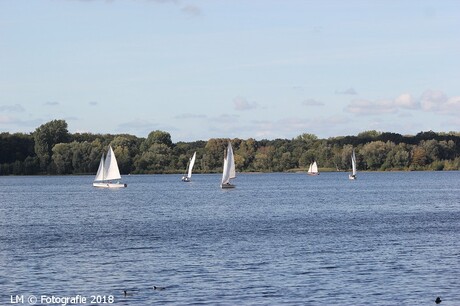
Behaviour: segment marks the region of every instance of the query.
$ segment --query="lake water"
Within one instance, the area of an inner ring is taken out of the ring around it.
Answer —
[[[313,177],[302,174],[240,174],[235,181],[237,188],[230,190],[220,190],[220,175],[194,175],[191,183],[180,182],[181,175],[133,175],[122,178],[129,188],[112,190],[92,188],[92,176],[0,177],[0,305],[10,305],[18,298],[36,296],[38,305],[51,305],[45,301],[41,303],[40,297],[107,296],[114,305],[389,305],[432,305],[438,295],[443,299],[442,305],[460,305],[460,172],[386,172],[382,173],[360,173],[357,181],[348,181],[348,173],[326,173]],[[166,290],[153,290],[153,286],[164,286]]]

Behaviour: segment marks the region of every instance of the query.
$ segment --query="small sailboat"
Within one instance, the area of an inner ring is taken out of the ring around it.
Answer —
[[[192,174],[192,170],[195,162],[196,156],[196,152],[195,152],[192,157],[189,161],[188,168],[188,172],[182,177],[182,181],[186,182],[190,182]]]
[[[234,185],[230,183],[230,179],[232,179],[236,177],[235,165],[233,151],[232,147],[230,142],[229,141],[226,152],[226,156],[224,157],[223,172],[222,180],[221,184],[221,188],[235,188],[235,185]]]
[[[356,161],[355,150],[353,149],[351,160],[352,162],[352,174],[349,174],[349,179],[351,180],[355,180],[357,178]]]
[[[98,170],[95,178],[93,184],[94,187],[105,188],[120,188],[127,187],[127,185],[119,182],[113,183],[112,180],[120,180],[121,176],[119,170],[117,161],[115,155],[111,146],[110,145],[108,150],[106,158],[104,160],[104,154],[102,155]]]
[[[310,175],[319,175],[318,168],[316,161],[314,161],[314,162],[310,164],[307,174]]]

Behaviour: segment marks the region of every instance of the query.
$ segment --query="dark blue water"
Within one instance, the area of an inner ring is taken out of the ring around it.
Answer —
[[[443,299],[442,305],[460,305],[460,172],[397,172],[393,173],[360,173],[357,181],[348,181],[348,173],[324,173],[313,178],[303,174],[241,174],[235,181],[237,188],[233,190],[220,190],[220,175],[194,175],[192,183],[182,183],[179,175],[124,176],[129,188],[117,190],[96,189],[91,186],[93,176],[39,177],[0,177],[0,305],[11,305],[11,296],[22,295],[70,297],[80,295],[113,296],[114,305],[280,305],[432,305],[437,295]],[[153,286],[167,287],[165,290],[153,290]]]

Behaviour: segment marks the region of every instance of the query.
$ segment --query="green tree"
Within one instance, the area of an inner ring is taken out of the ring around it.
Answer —
[[[57,174],[70,174],[73,172],[72,161],[73,153],[71,144],[63,143],[58,143],[53,147],[52,152],[53,150],[52,158],[55,165],[55,167]]]
[[[432,140],[423,140],[419,143],[419,147],[423,148],[426,154],[426,163],[429,164],[439,159],[440,153],[440,147],[438,141],[434,139],[430,139]]]
[[[300,141],[304,143],[305,143],[306,147],[310,147],[314,145],[314,144],[318,139],[317,135],[306,133],[303,134],[298,136],[295,140]]]
[[[138,139],[132,136],[126,135],[120,136],[115,137],[110,143],[113,149],[116,156],[119,167],[121,173],[131,173],[134,169],[134,161],[135,157],[139,152],[139,143]]]
[[[28,156],[35,157],[34,146],[34,140],[32,135],[17,133],[12,134],[8,133],[0,133],[0,163],[12,163],[16,161],[24,161]]]
[[[152,145],[156,143],[157,144],[161,144],[166,145],[166,146],[171,148],[173,144],[171,139],[171,135],[167,132],[166,132],[158,130],[150,132],[147,138],[141,145],[140,151],[145,151],[149,150]]]
[[[360,151],[364,161],[368,169],[375,170],[379,169],[384,163],[387,157],[387,154],[393,149],[395,145],[391,142],[374,141],[364,145]]]
[[[401,143],[392,148],[390,152],[388,152],[385,162],[382,166],[382,170],[388,170],[386,169],[393,170],[391,169],[401,170],[405,169],[409,166],[410,162],[410,153],[411,149],[409,148],[407,144]]]
[[[254,139],[251,138],[241,142],[238,149],[235,153],[238,155],[241,160],[238,162],[239,166],[238,168],[242,170],[246,170],[250,169],[255,157],[257,147],[256,142]]]
[[[93,161],[91,158],[91,153],[93,148],[91,143],[86,141],[82,142],[77,142],[73,141],[75,142],[70,143],[70,148],[72,151],[72,163],[73,173],[77,174],[88,173],[92,172],[93,166]]]
[[[70,135],[67,129],[67,123],[63,120],[54,120],[40,126],[35,130],[34,134],[35,148],[35,152],[40,162],[40,167],[42,171],[47,171],[51,161],[52,154],[52,150],[55,145],[59,143],[67,143],[70,139]]]
[[[213,138],[208,141],[205,147],[205,154],[203,157],[203,165],[205,170],[213,172],[220,171],[222,170],[223,165],[224,153],[228,144],[229,139]]]
[[[351,158],[353,150],[354,149],[352,145],[345,145],[342,150],[341,157],[341,163],[339,168],[342,169],[351,169],[352,165],[351,164]],[[355,151],[357,158],[358,160],[358,152]]]
[[[260,171],[264,172],[268,171],[272,171],[272,162],[275,151],[275,148],[272,146],[262,146],[264,147],[259,147],[256,153],[253,165],[253,167],[256,171]]]
[[[171,148],[164,144],[160,143],[153,143],[148,150],[143,152],[140,157],[136,162],[136,172],[141,173],[163,173],[169,170],[169,166],[171,163]]]
[[[376,139],[381,135],[381,133],[375,130],[367,130],[369,131],[364,131],[358,134],[357,137],[358,138],[371,140]]]
[[[30,175],[35,174],[39,172],[40,167],[38,158],[36,156],[34,157],[28,156],[24,161],[24,172],[21,174]]]
[[[424,166],[427,165],[428,161],[427,153],[425,149],[424,148],[419,146],[415,146],[412,151],[412,155],[411,166],[413,169],[419,169],[419,168]]]

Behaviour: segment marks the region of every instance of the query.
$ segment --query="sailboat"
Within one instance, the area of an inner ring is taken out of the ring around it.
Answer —
[[[188,170],[187,174],[182,177],[182,181],[186,182],[190,182],[190,181],[192,174],[192,170],[195,162],[196,156],[196,152],[195,152],[189,162],[188,169]]]
[[[117,180],[121,179],[121,177],[115,155],[111,146],[110,145],[108,150],[106,158],[104,160],[104,154],[102,155],[98,170],[95,178],[93,184],[94,187],[105,188],[120,188],[127,187],[127,185],[119,182],[113,183],[112,180]]]
[[[226,156],[224,157],[223,172],[222,180],[221,184],[221,188],[235,188],[235,185],[234,185],[230,183],[230,179],[232,179],[236,177],[235,165],[233,151],[232,147],[230,142],[229,141],[226,152]]]
[[[352,162],[352,174],[349,174],[349,179],[351,180],[355,180],[357,178],[356,161],[355,150],[353,149],[351,160]]]
[[[314,161],[314,162],[310,164],[307,174],[310,175],[319,175],[318,169],[316,161]]]

